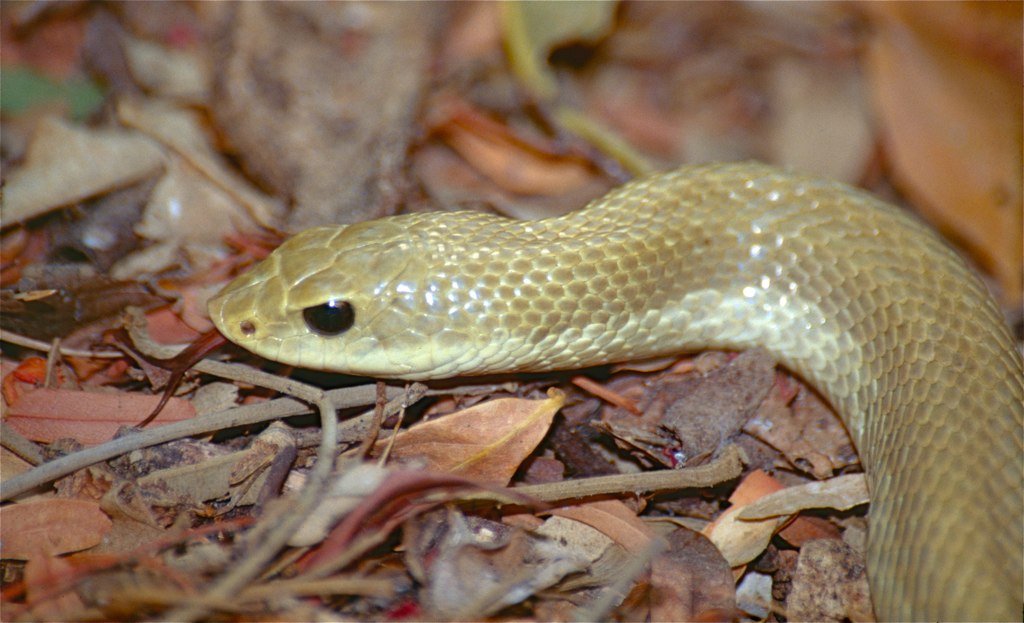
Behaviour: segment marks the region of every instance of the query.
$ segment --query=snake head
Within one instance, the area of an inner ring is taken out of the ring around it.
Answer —
[[[229,284],[209,302],[209,315],[225,338],[264,358],[306,368],[379,377],[416,379],[438,374],[438,362],[443,358],[439,344],[466,342],[453,338],[443,323],[446,314],[430,307],[441,303],[429,294],[431,273],[425,256],[431,253],[415,229],[416,216],[387,218],[353,225],[312,228],[293,236],[258,265]]]

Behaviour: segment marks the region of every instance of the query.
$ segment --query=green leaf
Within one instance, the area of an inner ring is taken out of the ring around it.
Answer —
[[[48,103],[62,103],[67,109],[72,119],[84,119],[97,110],[103,101],[104,95],[98,84],[86,78],[72,78],[60,83],[29,68],[20,67],[7,69],[0,72],[0,109],[4,114],[16,116],[24,113],[35,106]]]

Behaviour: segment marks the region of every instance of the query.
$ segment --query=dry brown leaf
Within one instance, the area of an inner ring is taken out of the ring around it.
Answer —
[[[837,526],[829,521],[820,517],[808,516],[800,516],[779,530],[778,536],[795,547],[799,548],[809,541],[823,539],[842,539],[842,534]]]
[[[745,423],[743,430],[783,453],[792,465],[820,479],[830,478],[837,470],[857,463],[858,459],[849,435],[841,422],[823,400],[812,392],[800,388],[796,399],[782,395],[788,388],[777,385],[757,413]],[[789,391],[797,391],[797,387],[787,384]]]
[[[153,410],[161,397],[157,395],[146,395],[130,392],[93,392],[45,388],[37,388],[22,395],[11,405],[4,420],[23,435],[32,440],[48,443],[61,438],[72,438],[85,445],[93,445],[110,440],[121,426],[134,426]],[[186,399],[172,398],[150,426],[158,426],[195,417],[195,410]]]
[[[547,433],[555,413],[564,405],[564,394],[552,388],[546,401],[511,398],[489,401],[426,423],[421,424],[399,434],[391,453],[392,458],[407,462],[416,461],[425,462],[424,470],[462,476],[481,482],[506,485],[524,460]],[[390,441],[386,440],[375,444],[375,452],[380,454]]]
[[[650,580],[653,591],[650,610],[650,621],[688,621],[733,620],[735,610],[735,585],[730,567],[717,548],[699,533],[685,528],[680,528],[665,537],[670,547],[653,561]]]
[[[553,585],[568,574],[582,571],[588,562],[583,556],[553,539],[541,538],[530,532],[483,518],[465,515],[449,507],[406,523],[404,544],[407,552],[406,559],[410,571],[424,586],[421,593],[424,606],[432,620],[479,620],[503,608],[521,601]]]
[[[48,117],[39,122],[28,150],[25,162],[10,174],[0,201],[0,214],[5,225],[30,219],[53,209],[117,188],[124,187],[158,172],[164,161],[164,154],[159,145],[141,133],[116,129],[93,130],[71,124],[58,118]]]
[[[208,247],[222,250],[224,238],[240,231],[254,230],[257,224],[248,214],[238,201],[197,169],[178,157],[169,158],[167,172],[157,185],[145,206],[141,219],[135,226],[135,233],[145,239],[162,242],[171,242],[183,245],[186,251],[196,252]],[[195,260],[198,265],[208,265],[211,261],[200,262]]]
[[[1021,297],[1024,220],[1022,209],[1022,105],[1019,73],[1021,40],[1020,3],[866,3],[878,33],[870,44],[867,67],[887,152],[896,179],[913,202],[944,230],[967,246],[977,260],[998,278],[1006,303],[1018,303]],[[962,45],[977,24],[986,24],[1016,41],[1017,71],[1008,72],[971,45]]]
[[[785,518],[773,518],[757,521],[742,521],[738,516],[742,509],[754,501],[783,488],[782,484],[761,470],[755,470],[746,476],[729,499],[733,505],[707,526],[703,532],[719,549],[732,567],[737,567],[751,561],[763,552],[772,537]]]
[[[172,98],[200,104],[209,97],[209,88],[211,80],[211,73],[203,55],[196,46],[184,49],[165,46],[147,40],[125,35],[121,40],[127,63],[134,79],[143,86],[152,95]]]
[[[737,515],[740,519],[753,520],[794,514],[806,509],[821,508],[834,508],[840,510],[846,510],[868,502],[868,492],[864,474],[851,474],[836,477],[825,481],[790,487],[771,493],[748,505]]]
[[[222,500],[218,507],[223,512],[240,505],[254,504],[268,473],[263,470],[240,482],[234,482],[233,475],[243,461],[251,458],[255,451],[251,448],[242,451],[210,457],[198,463],[174,466],[165,469],[157,470],[138,479],[137,484],[141,489],[150,493],[151,503],[167,506],[200,507],[202,502],[231,496],[226,500]]]
[[[146,313],[146,328],[151,338],[156,342],[169,345],[189,343],[199,337],[200,333],[182,321],[181,317],[169,307],[162,307]],[[204,329],[212,328],[212,324]]]
[[[11,478],[25,472],[34,466],[5,447],[0,448],[0,449],[0,480]]]
[[[792,588],[786,600],[787,617],[791,620],[808,621],[874,621],[873,612],[870,600],[864,558],[848,545],[839,540],[817,540],[805,544],[800,551],[799,560],[792,582]]]
[[[520,194],[558,196],[577,190],[590,180],[592,173],[585,161],[576,157],[558,155],[552,146],[541,145],[539,141],[520,136],[511,128],[492,120],[462,101],[449,98],[438,104],[432,115],[439,118],[432,123],[435,131],[443,137],[446,143],[482,174],[503,189]]]
[[[308,516],[289,539],[289,545],[296,547],[311,546],[323,540],[340,518],[348,514],[381,487],[391,470],[372,463],[348,463],[335,478],[329,490],[320,503]]]
[[[653,531],[635,513],[619,500],[600,500],[594,502],[558,508],[551,511],[552,515],[573,519],[598,530],[630,552],[636,553],[646,551],[649,547],[651,539],[655,538]]]
[[[560,515],[556,513],[546,519],[534,532],[539,535],[549,539],[555,544],[586,560],[588,564],[592,564],[605,555],[610,549],[619,547],[608,535],[584,523]]]
[[[91,500],[53,498],[0,507],[0,521],[4,528],[4,537],[0,546],[3,558],[25,560],[39,556],[53,556],[86,549],[99,544],[112,526],[110,518],[100,510],[99,502]]]
[[[118,103],[117,114],[125,124],[136,128],[152,137],[176,153],[245,210],[256,224],[266,227],[273,227],[284,210],[281,202],[261,193],[225,163],[219,153],[215,151],[198,115],[192,111],[160,101],[141,102],[133,100],[123,100]]]

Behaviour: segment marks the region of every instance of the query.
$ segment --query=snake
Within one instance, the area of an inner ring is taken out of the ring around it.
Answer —
[[[209,301],[210,318],[225,338],[263,358],[306,368],[386,379],[422,380],[505,373],[568,370],[710,349],[743,350],[760,346],[824,397],[842,419],[861,458],[870,494],[866,566],[875,614],[882,620],[1020,620],[1024,596],[1024,371],[1012,332],[984,282],[938,234],[912,214],[853,186],[755,162],[692,165],[627,182],[578,210],[539,220],[519,220],[472,211],[410,213],[349,225],[316,227],[296,234]]]

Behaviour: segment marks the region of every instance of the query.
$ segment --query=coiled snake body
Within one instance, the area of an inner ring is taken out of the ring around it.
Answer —
[[[754,163],[687,167],[626,184],[576,212],[538,221],[518,221],[468,212],[413,214],[347,226],[313,228],[294,237],[211,301],[210,315],[224,336],[263,357],[304,367],[387,378],[422,379],[503,372],[567,369],[709,348],[742,349],[760,345],[818,389],[843,417],[866,468],[871,496],[868,571],[877,615],[884,619],[1020,619],[1024,568],[1024,371],[1005,321],[982,283],[939,238],[913,218],[859,190]]]

